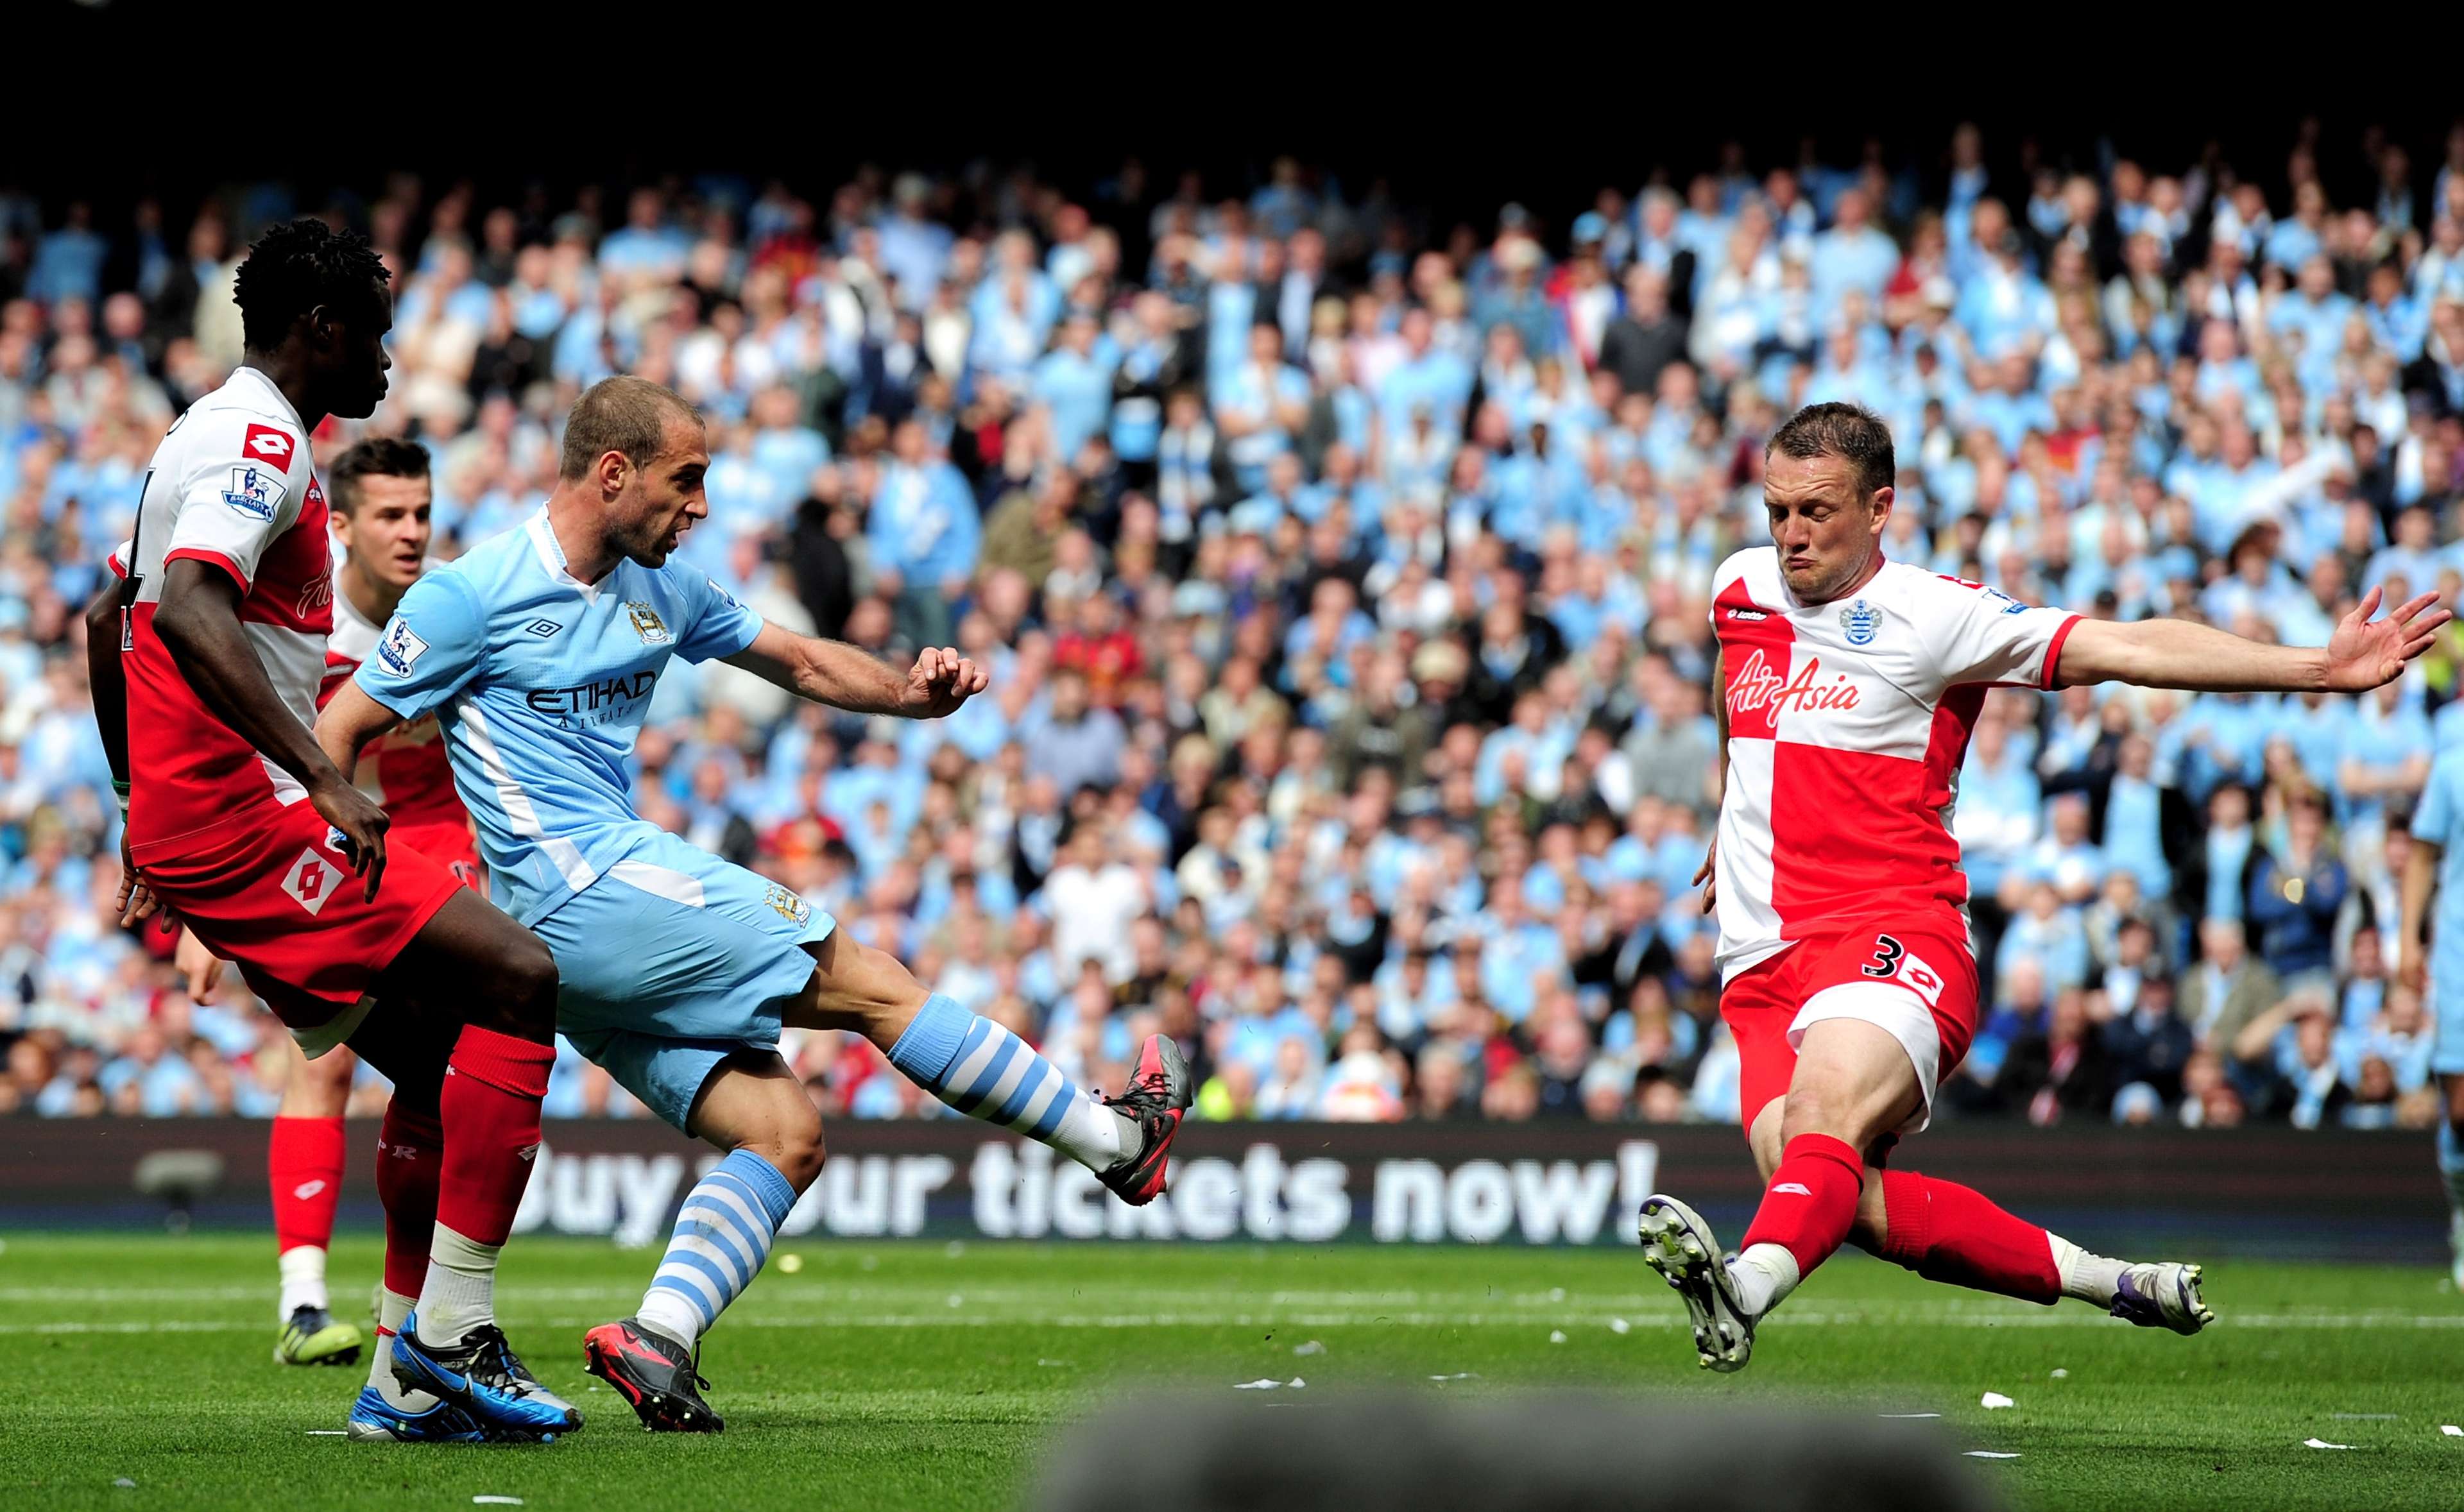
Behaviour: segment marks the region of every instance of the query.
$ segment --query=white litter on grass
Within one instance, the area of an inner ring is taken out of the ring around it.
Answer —
[[[1917,1413],[1886,1413],[1878,1414],[1881,1418],[1899,1420],[1928,1419],[1938,1419],[1943,1414],[1932,1412],[1919,1412]]]
[[[1997,1460],[2006,1459],[2015,1459],[2021,1457],[2019,1453],[2012,1452],[1996,1452],[1980,1450],[1965,1451],[1965,1457]]]
[[[1552,1329],[1549,1337],[1549,1342],[1553,1345],[1561,1345],[1568,1342],[1568,1335],[1562,1330]]]
[[[310,1430],[305,1432],[307,1436],[346,1436],[346,1431],[341,1430]]]
[[[1302,1378],[1296,1376],[1287,1383],[1287,1387],[1291,1389],[1305,1389],[1306,1381]]]
[[[2066,1369],[2057,1368],[2049,1372],[2052,1379],[2066,1379],[2070,1373]]]
[[[496,1495],[474,1495],[472,1500],[474,1504],[485,1504],[520,1506],[525,1504],[524,1500],[518,1497]]]
[[[1039,1358],[1036,1363],[1039,1368],[1067,1368],[1071,1362],[1060,1360]]]
[[[2450,1424],[2441,1426],[2442,1435],[2449,1436],[2464,1437],[2464,1428],[2457,1425]]]
[[[1272,1378],[1263,1378],[1245,1383],[1237,1383],[1233,1389],[1247,1391],[1261,1391],[1280,1389],[1283,1383]]]
[[[123,1477],[115,1479],[113,1483],[116,1488],[135,1489],[137,1484],[132,1479]]]
[[[2320,1450],[2350,1450],[2353,1446],[2345,1444],[2332,1443],[2314,1436],[2303,1441],[2305,1447]]]
[[[2007,1409],[2015,1406],[2013,1399],[2001,1393],[1988,1391],[1981,1396],[1981,1406],[1988,1410]]]
[[[1292,1347],[1291,1352],[1296,1356],[1306,1356],[1320,1355],[1326,1353],[1326,1348],[1321,1341],[1312,1340]]]
[[[1618,1335],[1624,1335],[1630,1332],[1632,1326],[1627,1320],[1621,1317],[1611,1318],[1609,1325],[1612,1332]]]
[[[1428,1377],[1430,1381],[1440,1383],[1462,1380],[1479,1378],[1477,1372],[1464,1371],[1448,1374],[1434,1374]]]

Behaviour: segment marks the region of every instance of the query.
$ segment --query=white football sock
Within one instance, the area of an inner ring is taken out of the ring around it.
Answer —
[[[429,1266],[417,1307],[416,1334],[423,1344],[447,1348],[458,1343],[478,1326],[494,1322],[493,1282],[501,1245],[485,1245],[470,1239],[439,1222],[434,1229]]]
[[[1071,1095],[1068,1107],[1048,1141],[1054,1149],[1100,1173],[1139,1150],[1144,1139],[1133,1120],[1109,1107],[1090,1094]]]
[[[2048,1231],[2051,1252],[2060,1276],[2063,1296],[2089,1302],[2101,1307],[2109,1307],[2115,1300],[2125,1262],[2088,1252],[2072,1242]]]
[[[286,1323],[297,1308],[306,1305],[325,1310],[329,1305],[326,1279],[327,1250],[321,1246],[298,1245],[281,1252],[276,1260],[280,1281],[278,1319]]]
[[[1741,1304],[1749,1317],[1758,1319],[1773,1308],[1794,1289],[1800,1281],[1799,1268],[1792,1253],[1784,1245],[1766,1241],[1749,1246],[1729,1263],[1729,1273],[1737,1284]]]
[[[387,1290],[381,1291],[378,1332],[367,1384],[389,1405],[407,1413],[423,1412],[436,1404],[437,1398],[429,1393],[404,1390],[391,1371],[391,1342],[414,1304],[414,1299]]]

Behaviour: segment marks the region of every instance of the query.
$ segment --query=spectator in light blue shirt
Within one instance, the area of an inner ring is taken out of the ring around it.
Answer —
[[[954,605],[963,598],[976,566],[981,530],[974,495],[956,468],[933,453],[923,425],[913,419],[901,423],[892,433],[892,459],[883,467],[867,526],[872,564],[882,588],[896,596],[900,633],[913,646],[939,646],[949,642]]]
[[[1837,312],[1846,292],[1856,290],[1877,304],[1901,261],[1899,249],[1889,236],[1870,224],[1871,209],[1863,189],[1850,187],[1837,196],[1835,226],[1815,237],[1811,265],[1817,316],[1825,320]]]
[[[1053,349],[1035,365],[1029,386],[1030,395],[1046,414],[1051,433],[1053,456],[1074,458],[1087,439],[1104,431],[1111,405],[1113,374],[1118,362],[1092,314],[1074,311],[1063,323]]]
[[[109,249],[105,240],[91,229],[91,207],[82,201],[70,205],[64,226],[39,238],[25,279],[24,292],[29,298],[48,305],[74,298],[91,305],[99,298],[103,266]]]
[[[2419,795],[2427,781],[2435,746],[2430,721],[2418,709],[2405,702],[2409,687],[2420,674],[2412,672],[2360,697],[2347,723],[2336,780],[2341,821],[2347,825],[2380,824],[2390,800],[2409,801]]]
[[[1569,982],[1567,964],[1558,933],[1527,913],[1519,879],[1500,879],[1493,887],[1478,931],[1480,958],[1478,976],[1485,998],[1509,1022],[1521,1023],[1529,1014],[1544,984]]]

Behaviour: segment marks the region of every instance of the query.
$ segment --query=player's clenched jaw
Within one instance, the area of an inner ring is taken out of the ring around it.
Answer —
[[[609,507],[610,542],[626,557],[646,567],[658,568],[678,548],[686,532],[709,514],[704,479],[710,461],[705,431],[699,421],[672,415],[667,422],[660,450],[630,470],[625,488]]]
[[[1861,585],[1881,563],[1880,537],[1891,509],[1892,491],[1887,487],[1869,497],[1859,489],[1853,466],[1839,457],[1824,456],[1803,459],[1775,454],[1766,466],[1765,493],[1771,535],[1789,588],[1802,603],[1827,603]]]

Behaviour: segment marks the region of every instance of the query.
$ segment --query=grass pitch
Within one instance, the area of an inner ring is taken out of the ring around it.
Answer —
[[[1978,1449],[2018,1457],[1976,1461],[2018,1507],[2464,1507],[2464,1305],[2434,1271],[2230,1262],[2210,1266],[2209,1296],[2223,1321],[2195,1340],[2127,1327],[2072,1303],[2051,1310],[1943,1288],[1851,1254],[1828,1266],[1761,1332],[1752,1368],[1736,1378],[1698,1371],[1676,1303],[1631,1251],[792,1242],[714,1333],[703,1361],[729,1429],[722,1437],[651,1436],[580,1367],[582,1328],[630,1311],[656,1255],[596,1242],[524,1237],[509,1249],[499,1308],[517,1349],[590,1418],[584,1431],[550,1447],[355,1446],[337,1436],[362,1371],[276,1367],[270,1238],[11,1237],[0,1250],[0,1506],[11,1508],[470,1508],[474,1496],[519,1497],[530,1512],[643,1506],[959,1509],[1016,1505],[1048,1444],[1112,1393],[1169,1385],[1232,1396],[1235,1384],[1272,1378],[1294,1408],[1364,1387],[1466,1395],[1570,1386],[1630,1395],[1641,1415],[1657,1401],[1807,1401],[1876,1414],[1875,1432],[1937,1431],[1947,1454]],[[337,1312],[359,1318],[380,1262],[374,1238],[345,1238],[333,1260]],[[1980,1407],[1987,1391],[2015,1399],[2006,1411]],[[1913,1425],[1881,1413],[1940,1413]]]

